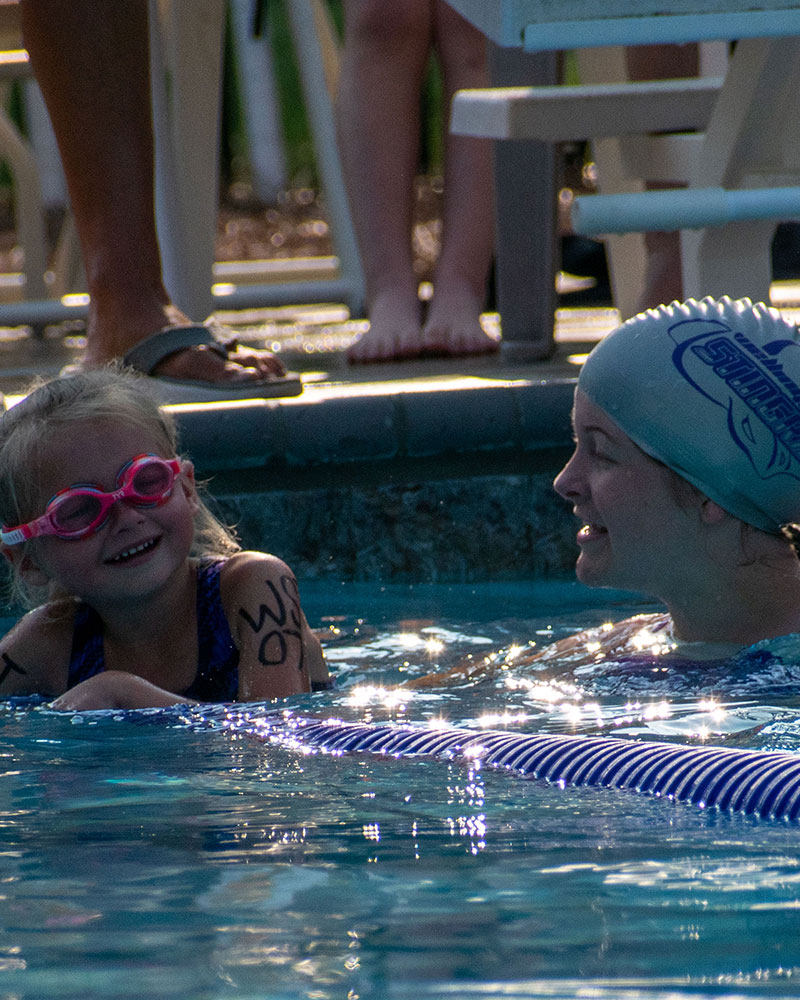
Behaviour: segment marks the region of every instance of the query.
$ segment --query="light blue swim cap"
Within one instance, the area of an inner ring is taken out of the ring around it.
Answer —
[[[577,384],[644,452],[668,466],[735,517],[770,533],[779,533],[781,524],[800,522],[800,333],[777,310],[762,303],[724,298],[676,303],[643,312],[621,325],[594,348],[583,367]]]

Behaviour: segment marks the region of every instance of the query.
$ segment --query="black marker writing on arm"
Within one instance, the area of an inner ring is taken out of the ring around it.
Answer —
[[[10,657],[7,653],[3,653],[1,657],[4,665],[0,670],[0,686],[12,672],[17,673],[23,676],[27,676],[27,672],[10,658]]]
[[[258,661],[264,666],[279,666],[285,664],[290,658],[296,643],[297,654],[296,661],[298,669],[302,672],[304,668],[304,652],[298,611],[299,607],[296,583],[292,576],[283,576],[281,580],[281,588],[292,603],[288,609],[274,584],[269,580],[265,581],[273,599],[272,606],[260,602],[256,617],[242,606],[238,610],[238,614],[248,625],[256,636],[260,638],[258,650]]]
[[[292,575],[283,575],[281,578],[281,587],[284,593],[289,600],[290,604],[290,612],[292,620],[295,626],[300,628],[302,621],[302,615],[299,594],[299,590],[296,578]]]
[[[260,632],[264,626],[265,619],[269,617],[276,625],[283,626],[286,622],[286,607],[275,586],[271,581],[267,579],[266,583],[275,601],[274,610],[261,602],[259,609],[259,617],[257,622],[244,608],[240,608],[238,613],[256,633]]]

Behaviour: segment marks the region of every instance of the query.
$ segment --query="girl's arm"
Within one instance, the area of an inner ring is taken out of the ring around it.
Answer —
[[[241,552],[228,560],[221,572],[221,593],[229,623],[240,652],[238,701],[253,701],[286,696],[311,691],[311,681],[326,682],[329,676],[319,641],[310,630],[300,603],[296,578],[287,565],[273,556],[256,552]]]
[[[72,638],[72,625],[74,606],[70,601],[42,606],[25,615],[0,641],[0,699],[18,695],[38,694],[47,697],[61,694],[66,689],[69,660]]]
[[[69,711],[160,707],[188,703],[188,699],[172,694],[135,675],[119,671],[105,671],[82,682],[67,690],[69,659],[72,642],[74,602],[45,605],[26,615],[0,640],[0,699],[13,696],[36,694],[57,699],[52,703],[55,709]]]

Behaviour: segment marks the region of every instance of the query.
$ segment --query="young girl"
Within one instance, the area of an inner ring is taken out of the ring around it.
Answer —
[[[295,576],[281,560],[264,553],[243,551],[198,498],[192,463],[176,455],[176,432],[172,420],[149,395],[143,379],[111,368],[89,371],[41,385],[0,419],[0,508],[2,551],[11,566],[17,594],[34,608],[0,642],[0,697],[33,693],[55,698],[54,707],[65,710],[156,707],[195,701],[260,700],[305,692],[330,684],[320,645],[308,626],[300,604]]]

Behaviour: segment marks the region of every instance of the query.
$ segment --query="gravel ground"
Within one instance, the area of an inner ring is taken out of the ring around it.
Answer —
[[[249,200],[247,187],[233,185],[220,206],[216,242],[216,260],[247,260],[326,256],[334,252],[323,197],[311,188],[293,188],[281,193],[275,205],[265,206]],[[421,281],[430,279],[439,246],[442,181],[436,177],[419,177],[416,183],[415,214],[412,243],[416,270]]]
[[[323,196],[312,188],[299,187],[282,191],[275,205],[265,205],[252,200],[245,185],[234,185],[223,196],[219,211],[216,238],[216,260],[225,261],[327,256],[334,252]],[[421,280],[429,280],[438,251],[442,194],[442,179],[434,177],[419,177],[416,184],[415,217],[413,241],[416,268]],[[8,192],[0,194],[0,273],[17,272],[20,268],[22,251],[17,244],[12,201]],[[54,252],[64,214],[56,210],[50,213],[47,221],[49,249]]]

